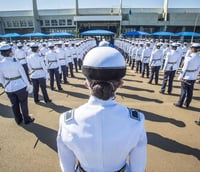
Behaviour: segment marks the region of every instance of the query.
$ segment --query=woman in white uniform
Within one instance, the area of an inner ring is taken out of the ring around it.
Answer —
[[[144,115],[140,112],[130,109],[125,106],[120,104],[115,101],[115,95],[117,88],[121,87],[123,83],[122,79],[125,75],[126,71],[125,61],[120,52],[113,48],[109,47],[97,47],[88,52],[84,59],[82,71],[86,78],[85,86],[90,90],[90,97],[87,103],[79,107],[61,114],[60,119],[59,129],[57,137],[57,144],[61,170],[64,172],[72,172],[76,171],[85,172],[136,172],[144,172],[146,164],[146,155],[147,139],[144,124]]]

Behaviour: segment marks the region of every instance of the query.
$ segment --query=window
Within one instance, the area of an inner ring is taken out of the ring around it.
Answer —
[[[50,26],[50,21],[49,20],[45,20],[45,26]]]
[[[31,20],[28,21],[28,26],[33,26],[33,21]]]
[[[13,27],[19,27],[19,22],[17,21],[13,21]]]
[[[43,26],[44,25],[43,20],[40,20],[40,26]]]
[[[72,20],[70,19],[67,20],[67,25],[72,25]]]
[[[59,22],[60,27],[61,26],[65,26],[66,25],[66,21],[64,19],[60,19]]]
[[[11,21],[7,21],[6,23],[7,27],[12,27],[12,22]]]
[[[55,20],[51,20],[51,25],[53,26],[57,26],[58,24],[57,20],[53,19]]]
[[[122,14],[122,20],[127,21],[129,20],[129,15],[127,14]]]
[[[22,27],[26,27],[27,25],[25,20],[21,20],[20,23],[21,28]]]

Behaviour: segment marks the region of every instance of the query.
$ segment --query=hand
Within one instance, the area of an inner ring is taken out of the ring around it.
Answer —
[[[26,88],[26,90],[30,95],[33,91],[33,86],[29,84]]]

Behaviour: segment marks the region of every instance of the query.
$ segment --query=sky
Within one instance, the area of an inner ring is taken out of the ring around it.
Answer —
[[[32,8],[32,0],[0,0],[0,11],[24,10],[31,10]],[[37,0],[38,9],[60,9],[75,8],[75,0]],[[79,8],[119,8],[120,4],[120,0],[79,0]],[[123,0],[123,5],[122,3],[123,8],[162,8],[163,6],[164,0]],[[200,8],[200,0],[169,0],[169,4],[168,7],[171,8]]]

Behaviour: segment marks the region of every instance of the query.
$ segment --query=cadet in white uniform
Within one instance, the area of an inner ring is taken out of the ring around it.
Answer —
[[[21,124],[23,120],[24,124],[28,124],[34,121],[34,118],[29,117],[28,106],[28,91],[29,93],[33,90],[29,82],[25,72],[21,64],[14,58],[13,59],[13,54],[11,49],[11,45],[5,44],[0,47],[0,49],[1,53],[4,58],[0,63],[0,82],[3,86],[12,105],[12,110],[14,114],[15,120],[17,124]]]
[[[147,82],[150,84],[152,84],[152,80],[153,80],[155,74],[155,85],[159,84],[158,83],[159,75],[159,71],[163,62],[163,51],[160,49],[161,45],[159,42],[157,45],[156,43],[156,47],[154,51],[153,49],[150,59],[149,64],[151,68],[151,72],[149,81]]]
[[[55,53],[54,46],[55,46],[54,43],[50,43],[48,44],[49,50],[46,54],[45,59],[49,73],[50,77],[50,86],[51,90],[55,90],[54,85],[54,75],[56,79],[56,82],[58,90],[63,90],[61,86],[60,75],[61,71],[61,67],[60,64],[59,59],[56,52]]]
[[[177,44],[176,43],[172,43],[171,48],[171,49],[166,55],[164,66],[163,68],[164,74],[162,85],[160,92],[162,94],[164,94],[167,83],[168,80],[168,88],[167,90],[168,94],[171,94],[172,90],[174,77],[176,73],[177,69],[178,71],[180,60],[180,56],[178,52],[176,51],[177,47]]]
[[[46,81],[48,78],[48,73],[44,62],[44,58],[43,57],[39,55],[39,45],[35,43],[32,43],[30,46],[32,50],[32,54],[29,56],[28,56],[27,60],[29,69],[31,72],[31,78],[33,85],[33,90],[34,102],[37,103],[40,101],[39,98],[39,87],[40,87],[42,92],[45,103],[48,103],[52,101],[49,98],[46,88]]]
[[[113,48],[109,47],[97,47],[89,51],[84,58],[82,70],[87,79],[85,85],[90,91],[91,94],[88,102],[81,106],[70,111],[63,113],[60,117],[59,132],[58,130],[57,141],[58,153],[62,172],[113,172],[144,172],[146,164],[146,150],[147,142],[146,133],[144,127],[144,115],[140,112],[130,109],[123,105],[116,102],[115,99],[115,92],[123,83],[122,79],[125,75],[126,71],[125,61],[120,52]]]
[[[31,82],[29,75],[28,67],[27,64],[26,53],[23,49],[23,45],[20,41],[17,45],[17,49],[15,51],[14,55],[16,59],[17,60],[18,60],[23,67],[28,78],[29,82]]]
[[[192,100],[193,94],[194,85],[197,78],[199,74],[200,70],[200,57],[197,52],[200,48],[200,43],[193,43],[191,46],[191,52],[190,57],[185,57],[185,59],[182,70],[178,78],[181,82],[181,93],[179,99],[177,103],[174,103],[175,106],[180,107],[183,105],[187,108],[188,108]]]

